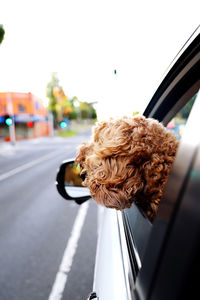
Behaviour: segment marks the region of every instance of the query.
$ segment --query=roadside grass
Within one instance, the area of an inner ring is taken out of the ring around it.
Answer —
[[[58,132],[58,134],[56,135],[63,137],[70,137],[75,135],[79,132],[76,130],[68,130],[66,131]]]

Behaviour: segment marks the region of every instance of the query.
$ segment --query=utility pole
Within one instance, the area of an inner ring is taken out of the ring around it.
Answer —
[[[53,115],[49,110],[48,113],[48,121],[50,129],[50,136],[54,136],[54,130],[53,119]]]
[[[10,92],[8,92],[7,95],[7,112],[10,117],[11,117],[13,122],[12,123],[9,127],[9,129],[10,141],[12,145],[15,145],[16,141],[15,130],[15,124],[14,119],[13,108],[12,97]]]

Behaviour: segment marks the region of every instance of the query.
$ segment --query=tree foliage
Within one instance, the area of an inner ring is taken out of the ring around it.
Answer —
[[[77,120],[86,119],[96,119],[96,112],[93,106],[94,103],[89,103],[82,101],[81,101],[75,96],[71,99],[68,98],[65,93],[61,85],[60,85],[57,73],[52,73],[50,82],[47,85],[47,96],[49,99],[49,106],[48,104],[49,111],[51,111],[54,117],[54,126],[57,127],[57,124],[63,120],[64,119],[79,119]]]
[[[55,124],[55,128],[57,123],[57,122],[61,122],[63,119],[65,115],[65,117],[68,115],[72,112],[72,108],[70,102],[68,98],[65,94],[63,89],[60,84],[59,81],[57,74],[55,72],[51,74],[51,79],[49,83],[47,85],[47,96],[49,99],[49,106],[48,104],[49,111],[51,111],[54,117]]]
[[[4,38],[5,32],[5,31],[2,24],[0,24],[0,44],[1,44]]]
[[[73,110],[71,114],[69,116],[70,119],[95,119],[97,118],[96,111],[93,106],[96,103],[90,103],[82,101],[80,101],[77,97],[73,97],[71,100],[71,103]]]

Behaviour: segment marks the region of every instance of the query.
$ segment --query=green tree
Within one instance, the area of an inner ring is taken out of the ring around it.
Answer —
[[[90,103],[82,101],[81,101],[75,96],[70,100],[71,102],[72,108],[72,112],[69,116],[70,119],[96,119],[97,115],[96,116],[96,111],[93,106],[97,102]]]
[[[75,95],[71,100],[70,98],[70,102],[72,110],[73,111],[69,114],[69,118],[70,120],[74,119],[78,119],[79,115],[80,115],[79,110],[78,108],[77,110],[77,105],[79,102],[77,97]]]
[[[2,24],[0,24],[0,44],[1,44],[4,38],[5,32],[5,31]]]
[[[68,117],[68,116],[72,111],[71,105],[69,100],[67,96],[66,96],[62,87],[60,86],[59,81],[57,74],[55,72],[51,74],[51,79],[49,83],[47,85],[47,96],[49,99],[49,106],[48,104],[49,111],[51,111],[54,117],[54,126],[56,129],[58,122],[62,121],[64,117]]]
[[[58,87],[59,85],[59,81],[56,73],[52,73],[51,76],[51,80],[47,85],[47,87],[46,94],[49,99],[49,103],[48,107],[49,111],[51,111],[53,115],[54,119],[54,126],[56,129],[57,125],[57,116],[56,103],[56,99],[53,92],[55,87]]]
[[[85,119],[96,119],[97,115],[96,116],[96,112],[93,106],[93,104],[94,104],[96,103],[80,102],[81,114],[82,118]]]

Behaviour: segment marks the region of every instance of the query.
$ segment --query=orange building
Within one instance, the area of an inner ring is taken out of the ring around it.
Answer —
[[[15,125],[15,130],[16,140],[33,138],[43,136],[49,135],[49,131],[48,114],[47,110],[44,106],[41,99],[30,93],[19,93],[11,92],[9,93],[0,93],[0,139],[8,141],[9,139],[9,129],[5,122],[6,116],[11,115],[13,118]]]

